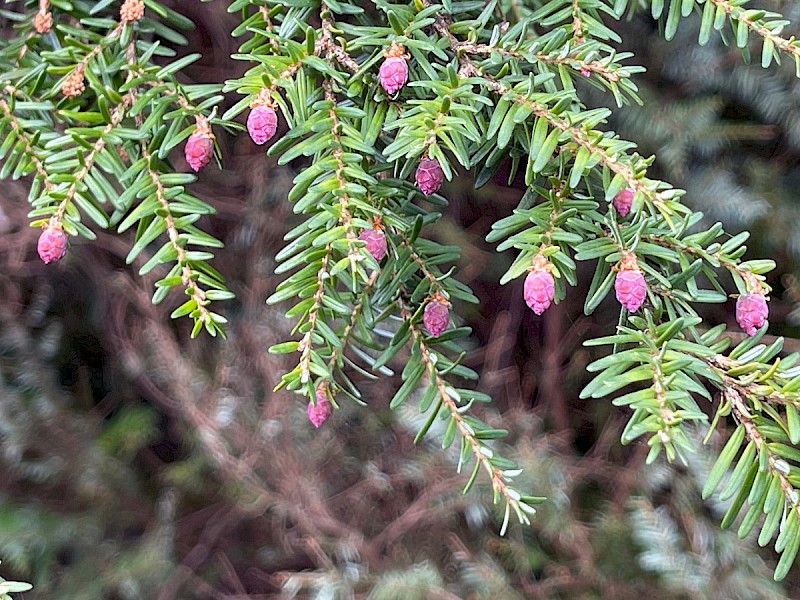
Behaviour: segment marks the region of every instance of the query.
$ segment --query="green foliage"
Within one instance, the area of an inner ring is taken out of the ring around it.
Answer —
[[[233,132],[242,128],[233,120],[249,107],[264,103],[277,107],[288,130],[267,152],[296,171],[288,198],[301,221],[286,233],[275,271],[284,278],[266,302],[294,302],[285,314],[295,322],[293,339],[270,346],[270,353],[298,355],[275,389],[293,390],[315,404],[320,396],[370,405],[363,383],[403,369],[388,407],[399,410],[414,395],[422,420],[415,441],[437,430],[444,450],[455,448],[458,470],[472,466],[464,490],[470,490],[482,470],[490,481],[493,503],[503,506],[502,534],[512,514],[524,524],[542,499],[517,490],[521,469],[494,445],[509,432],[468,413],[491,397],[466,386],[479,375],[464,364],[463,341],[472,331],[459,325],[433,337],[424,325],[424,307],[435,300],[452,308],[456,326],[461,302],[478,302],[472,291],[454,276],[460,248],[436,242],[435,227],[447,202],[444,194],[425,195],[408,181],[421,159],[436,159],[448,181],[469,170],[480,188],[508,164],[510,185],[519,179],[527,188],[516,211],[494,223],[487,240],[516,255],[500,283],[506,284],[543,264],[555,276],[555,302],[562,301],[579,282],[581,262],[593,273],[583,307],[590,316],[608,296],[619,271],[636,270],[644,275],[648,299],[637,315],[621,309],[615,333],[585,342],[587,346],[612,345],[611,352],[588,365],[594,376],[580,398],[604,398],[633,411],[622,433],[623,445],[646,436],[651,464],[660,456],[690,464],[698,443],[689,433],[708,419],[698,400],[713,401],[707,385],[721,392],[712,426],[731,415],[737,427],[709,474],[702,494],[707,497],[724,481],[719,499],[732,502],[721,520],[726,528],[743,512],[737,534],[745,537],[759,523],[761,546],[773,540],[781,556],[774,578],[785,578],[800,548],[800,450],[800,375],[793,368],[797,355],[777,359],[783,340],[758,344],[768,326],[733,347],[722,326],[706,325],[701,305],[727,303],[731,287],[738,295],[770,293],[765,276],[776,266],[772,260],[743,260],[748,233],[730,235],[682,202],[685,192],[649,174],[654,160],[607,128],[612,109],[588,107],[582,92],[585,84],[609,93],[618,107],[642,102],[633,77],[643,69],[623,63],[634,56],[611,46],[622,41],[609,23],[636,12],[640,4],[556,0],[518,4],[502,0],[396,4],[375,0],[368,8],[336,0],[234,0],[227,9],[241,18],[233,36],[245,38],[235,58],[252,64],[243,76],[220,85],[181,85],[176,74],[197,58],[196,54],[169,61],[189,20],[151,1],[143,19],[117,21],[103,3],[52,4],[70,17],[45,34],[31,31],[33,1],[4,17],[18,23],[18,35],[0,46],[3,93],[0,103],[2,177],[30,177],[31,225],[63,228],[71,236],[95,237],[85,220],[97,227],[137,231],[126,262],[147,256],[139,274],[171,265],[156,285],[154,304],[180,286],[190,298],[171,313],[193,318],[193,332],[221,333],[226,319],[208,308],[210,302],[232,298],[220,274],[208,263],[220,242],[194,224],[215,209],[186,190],[195,176],[172,172],[170,151],[207,123]],[[672,40],[682,19],[700,13],[699,43],[709,43],[713,29],[726,41],[729,34],[749,61],[751,33],[759,40],[762,67],[790,55],[800,75],[800,45],[780,35],[787,22],[778,13],[744,8],[744,2],[729,0],[654,0],[645,6]],[[376,72],[385,56],[407,59],[410,82],[392,96],[383,90]],[[147,441],[148,416],[129,412],[118,417],[121,429],[140,422],[141,437],[117,444],[115,425],[108,429],[105,443],[125,457]],[[378,261],[359,236],[374,226],[386,234],[389,254]],[[612,200],[623,190],[634,195],[631,217],[619,214]],[[244,96],[219,118],[220,90]],[[700,103],[687,111],[698,118],[712,109]],[[661,143],[669,134],[652,130]]]
[[[0,577],[0,600],[12,600],[11,593],[17,593],[31,590],[33,586],[27,583],[11,581],[6,580]]]
[[[196,53],[168,62],[176,53],[170,46],[187,42],[179,30],[192,26],[191,21],[168,8],[150,2],[143,18],[135,22],[117,21],[106,3],[53,3],[55,27],[44,35],[32,30],[31,20],[37,2],[27,1],[16,9],[3,11],[3,18],[16,24],[16,35],[0,42],[1,77],[0,122],[2,177],[32,176],[29,195],[31,226],[59,226],[70,236],[96,237],[90,226],[135,231],[135,240],[126,259],[129,264],[144,256],[138,272],[143,275],[163,264],[173,265],[157,283],[153,303],[161,302],[174,287],[182,287],[190,298],[172,314],[192,316],[195,336],[203,326],[214,336],[226,319],[208,309],[210,301],[231,298],[221,275],[207,262],[214,256],[207,248],[219,248],[222,243],[193,224],[203,215],[214,213],[214,208],[187,191],[186,186],[196,180],[194,175],[174,173],[168,159],[171,150],[191,133],[195,117],[213,114],[222,99],[218,85],[181,85],[176,73],[200,57]]]
[[[702,449],[695,454],[692,467],[681,474],[663,463],[651,465],[640,495],[631,498],[628,504],[629,525],[635,544],[642,549],[636,560],[643,570],[657,574],[665,588],[682,597],[726,598],[747,597],[770,599],[784,598],[779,586],[765,577],[770,569],[753,550],[744,550],[741,540],[751,541],[750,548],[756,547],[752,535],[737,535],[735,531],[719,530],[712,521],[688,516],[700,514],[703,510],[698,494],[712,467],[714,455],[709,449]],[[705,507],[716,520],[723,516],[732,502],[728,500],[721,502],[704,502]],[[670,503],[660,504],[653,500],[653,494],[669,488]],[[693,441],[699,442],[701,429],[696,427],[687,433]]]
[[[233,118],[256,94],[268,93],[281,108],[291,130],[269,150],[285,162],[304,156],[314,157],[311,166],[301,171],[289,196],[308,220],[287,234],[288,246],[278,256],[280,273],[302,267],[281,284],[269,302],[301,298],[286,316],[299,318],[300,343],[278,345],[276,352],[300,351],[300,361],[281,383],[313,397],[318,386],[360,399],[360,393],[341,367],[347,346],[366,364],[357,367],[381,368],[408,342],[411,350],[402,373],[404,382],[391,404],[398,407],[428,371],[430,378],[420,409],[434,407],[421,435],[454,397],[431,364],[416,328],[425,297],[437,292],[451,298],[450,274],[428,273],[429,265],[444,262],[416,252],[420,226],[436,220],[401,179],[414,169],[408,160],[423,155],[437,158],[449,178],[456,163],[477,171],[477,184],[487,181],[508,156],[512,161],[510,180],[523,167],[528,190],[514,215],[496,223],[488,241],[507,239],[498,249],[516,248],[520,253],[500,283],[517,278],[528,270],[534,256],[546,257],[557,279],[556,301],[577,281],[577,260],[597,264],[584,309],[590,314],[611,290],[618,265],[631,255],[647,277],[650,307],[615,336],[595,341],[614,344],[616,351],[590,367],[602,372],[584,391],[584,397],[603,397],[638,381],[651,380],[648,388],[619,397],[614,403],[635,409],[623,436],[624,444],[648,432],[652,462],[664,448],[669,458],[686,460],[693,447],[684,432],[685,423],[707,418],[692,396],[710,397],[700,379],[718,379],[699,357],[721,352],[714,331],[703,340],[694,304],[726,302],[727,294],[716,273],[725,268],[741,294],[763,290],[763,274],[775,266],[772,261],[741,262],[746,236],[727,237],[719,224],[697,232],[700,217],[678,201],[683,192],[644,175],[651,161],[631,152],[632,145],[598,129],[610,114],[606,109],[586,110],[580,105],[573,79],[583,77],[606,83],[621,105],[627,97],[639,100],[628,77],[639,69],[623,69],[603,41],[618,38],[600,22],[600,12],[617,15],[626,7],[550,2],[529,16],[551,30],[541,36],[528,30],[526,15],[516,17],[504,35],[490,25],[490,10],[503,9],[494,3],[483,12],[471,4],[406,8],[378,4],[392,26],[380,28],[361,10],[324,5],[321,30],[296,27],[296,17],[313,7],[274,3],[266,21],[240,1],[229,8],[240,10],[252,36],[242,47],[240,57],[258,64],[245,77],[226,86],[249,96],[224,116]],[[400,94],[404,104],[387,97],[365,69],[381,60],[380,48],[403,43],[412,56],[411,83]],[[386,220],[392,252],[375,280],[359,264],[375,267],[356,241],[356,233],[368,227],[375,216]],[[625,187],[634,191],[634,217],[629,224],[599,209]],[[606,62],[554,60],[549,53],[556,48],[569,55],[570,43],[580,45],[593,38],[591,52],[608,52]],[[400,325],[387,331],[388,346],[374,345],[377,318],[400,317]],[[460,423],[451,408],[443,445],[449,446]],[[459,41],[459,23],[470,21],[474,32],[467,41]],[[462,458],[467,456],[472,432],[462,430]],[[732,11],[733,22],[753,24],[752,16]],[[494,491],[503,491],[493,476]]]

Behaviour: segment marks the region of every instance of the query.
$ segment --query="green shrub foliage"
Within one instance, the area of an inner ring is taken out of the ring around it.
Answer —
[[[745,7],[741,0],[614,2],[587,0],[351,2],[344,0],[233,0],[227,9],[241,19],[232,34],[242,42],[236,57],[250,67],[241,78],[201,85],[182,85],[179,72],[200,55],[175,56],[190,20],[155,0],[6,2],[1,17],[14,25],[15,35],[0,41],[0,176],[30,179],[31,225],[93,240],[97,228],[136,232],[127,260],[147,258],[139,273],[159,272],[153,301],[174,303],[173,317],[190,317],[193,335],[225,333],[218,302],[233,297],[211,262],[221,243],[197,224],[215,208],[191,192],[196,176],[185,172],[181,148],[194,169],[213,157],[224,163],[215,139],[226,131],[243,135],[249,111],[275,112],[279,134],[268,133],[267,152],[296,171],[288,199],[299,218],[275,260],[283,281],[266,302],[288,306],[286,316],[296,322],[293,339],[269,348],[294,360],[278,386],[306,396],[312,410],[350,400],[367,405],[362,382],[400,370],[391,408],[414,401],[423,417],[417,437],[440,430],[442,448],[455,448],[467,491],[475,481],[488,481],[505,515],[527,523],[539,498],[516,488],[517,464],[499,454],[494,441],[507,433],[470,414],[470,406],[491,400],[467,384],[478,375],[462,363],[469,328],[459,326],[459,308],[478,300],[452,269],[460,249],[432,240],[449,189],[421,181],[419,163],[436,160],[434,178],[473,177],[478,188],[509,167],[508,183],[524,181],[526,189],[517,209],[494,224],[486,239],[515,257],[501,284],[541,271],[552,275],[552,290],[525,291],[559,303],[584,274],[592,278],[583,308],[588,316],[614,289],[622,305],[617,327],[586,345],[608,345],[608,353],[588,367],[594,375],[581,397],[606,398],[631,410],[621,443],[645,438],[651,462],[660,455],[689,464],[697,443],[689,426],[707,421],[707,407],[717,399],[709,434],[721,419],[733,419],[736,428],[710,471],[702,494],[733,500],[721,523],[743,536],[758,527],[758,542],[782,553],[774,577],[784,578],[800,548],[800,416],[800,355],[780,356],[782,339],[765,344],[765,274],[775,266],[772,260],[743,260],[747,233],[732,236],[682,203],[683,191],[647,175],[653,161],[604,126],[612,111],[588,106],[581,100],[591,85],[612,96],[617,107],[640,102],[634,77],[641,71],[613,28],[616,20],[647,9],[671,40],[684,17],[700,13],[699,44],[719,35],[768,68],[773,61],[793,59],[800,73],[800,45],[781,33],[787,22],[775,13]],[[704,303],[734,303],[727,289],[735,289],[738,322],[751,334],[735,345],[722,326],[703,322],[696,309]],[[374,252],[363,233],[385,237],[387,253]],[[428,319],[433,306],[449,320],[443,332]],[[630,291],[621,289],[620,272],[633,272]]]

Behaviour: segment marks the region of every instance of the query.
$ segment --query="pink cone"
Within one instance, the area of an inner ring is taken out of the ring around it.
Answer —
[[[380,262],[387,252],[387,243],[386,236],[383,230],[374,228],[366,229],[360,234],[359,239],[366,242],[366,248],[375,259],[376,261]]]
[[[404,86],[408,78],[408,66],[404,56],[388,56],[382,64],[379,70],[379,80],[381,85],[388,94],[394,94]]]
[[[423,322],[425,327],[432,336],[437,337],[445,331],[449,322],[449,311],[446,305],[436,300],[430,300],[425,307],[423,315]]]
[[[258,145],[262,145],[271,139],[276,133],[278,120],[276,112],[271,106],[262,105],[258,105],[252,108],[247,120],[247,126],[251,139]]]
[[[333,413],[333,408],[331,402],[328,400],[326,392],[322,389],[316,389],[316,404],[309,402],[307,409],[308,418],[315,428],[319,428]]]
[[[206,166],[210,160],[213,152],[213,139],[203,128],[199,128],[191,134],[186,143],[185,148],[185,157],[188,163],[195,172]]]
[[[444,174],[437,159],[426,158],[420,161],[415,176],[416,182],[421,191],[426,195],[430,195],[438,191],[444,179]]]
[[[637,311],[645,300],[647,288],[644,277],[640,271],[636,270],[622,270],[617,273],[615,280],[615,290],[617,299],[628,311],[633,312]]]
[[[765,297],[759,293],[752,293],[738,297],[736,304],[736,319],[741,328],[750,336],[754,336],[758,329],[762,327],[768,317],[768,306]]]
[[[58,226],[50,226],[42,232],[38,240],[37,249],[39,255],[42,261],[46,264],[59,260],[65,256],[67,249],[67,234]]]
[[[627,188],[617,193],[613,199],[612,203],[617,212],[621,217],[625,217],[630,211],[635,193],[633,189]]]
[[[553,300],[555,292],[555,284],[554,279],[551,273],[544,269],[530,271],[524,282],[524,298],[527,304],[537,315],[541,315],[551,304]]]

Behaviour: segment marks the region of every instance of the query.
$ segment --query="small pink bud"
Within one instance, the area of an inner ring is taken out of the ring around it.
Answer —
[[[449,322],[449,311],[447,305],[435,299],[429,301],[425,307],[423,315],[423,322],[425,327],[432,336],[437,337],[445,331]]]
[[[195,172],[207,165],[211,158],[213,151],[213,143],[214,137],[207,120],[202,117],[196,117],[197,121],[197,126],[195,130],[188,139],[185,146],[185,157],[188,163]]]
[[[580,72],[584,77],[588,77],[591,75],[591,71],[587,68],[582,68],[581,70],[580,68]]]
[[[421,160],[416,171],[415,177],[417,185],[424,194],[430,195],[438,191],[444,179],[444,174],[438,160],[436,159],[426,158]]]
[[[613,199],[612,203],[617,212],[621,217],[625,217],[630,211],[635,193],[633,189],[627,188],[617,193]]]
[[[553,300],[555,292],[555,282],[551,273],[544,269],[538,269],[530,272],[527,276],[524,283],[524,298],[527,304],[537,315],[541,315],[551,304]]]
[[[278,120],[276,112],[272,106],[262,105],[258,105],[252,108],[247,120],[247,126],[250,136],[255,144],[262,145],[271,139],[276,133]]]
[[[393,95],[403,87],[407,81],[408,77],[408,66],[404,56],[390,56],[386,57],[379,70],[379,80],[381,85],[388,94]]]
[[[387,242],[385,233],[382,229],[370,228],[371,229],[366,229],[360,234],[359,239],[366,242],[366,248],[375,259],[376,261],[380,262],[387,252]]]
[[[736,319],[741,328],[750,336],[755,335],[756,331],[763,326],[768,316],[768,306],[765,297],[759,293],[751,293],[738,297],[736,304]]]
[[[640,271],[636,270],[620,270],[617,274],[615,280],[615,290],[617,299],[619,303],[631,312],[637,311],[645,300],[647,288],[644,277]]]
[[[332,405],[328,399],[324,388],[318,388],[316,391],[316,404],[309,402],[307,409],[308,418],[315,428],[319,428],[331,415],[333,413],[333,409]]]
[[[46,264],[59,260],[65,256],[67,249],[67,236],[61,227],[57,226],[48,226],[41,234],[38,241],[37,248],[38,253],[42,261]]]

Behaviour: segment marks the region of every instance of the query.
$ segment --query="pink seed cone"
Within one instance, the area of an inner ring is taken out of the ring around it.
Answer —
[[[316,392],[316,404],[309,402],[307,409],[308,418],[315,428],[319,428],[333,413],[333,408],[324,390],[318,389]]]
[[[421,191],[426,195],[430,195],[438,191],[444,179],[444,174],[437,159],[426,158],[420,161],[415,176],[416,182]]]
[[[432,336],[437,337],[445,331],[449,322],[449,311],[447,306],[435,300],[431,300],[427,304],[424,310],[423,317],[423,322],[425,327]]]
[[[379,229],[371,228],[365,230],[360,234],[359,239],[366,242],[366,248],[375,259],[376,261],[380,262],[387,252],[387,243],[386,236],[383,230]]]
[[[65,256],[67,249],[67,236],[63,230],[59,227],[49,227],[41,233],[38,241],[37,248],[38,253],[42,261],[46,264],[59,260]]]
[[[541,315],[551,304],[553,300],[555,292],[554,279],[551,273],[546,270],[542,269],[529,272],[524,283],[524,298],[527,304],[537,315]]]
[[[763,326],[768,316],[768,306],[765,298],[762,294],[756,293],[739,296],[736,303],[736,319],[741,328],[750,336],[755,335],[756,331]]]
[[[619,303],[631,312],[637,311],[645,300],[647,288],[644,277],[640,271],[636,270],[622,270],[617,273],[615,280],[615,290],[617,299]]]
[[[262,105],[258,105],[252,108],[247,120],[247,126],[251,139],[258,145],[262,145],[271,139],[276,133],[278,120],[276,112],[271,106]]]
[[[213,152],[213,140],[205,130],[198,129],[190,135],[185,146],[185,157],[188,163],[195,172],[206,166],[210,160]]]
[[[621,217],[625,217],[630,211],[635,193],[633,189],[627,188],[617,193],[613,199],[612,203],[617,212]]]
[[[388,56],[382,64],[379,70],[379,80],[381,85],[388,94],[394,94],[404,86],[408,78],[408,66],[404,56]]]

